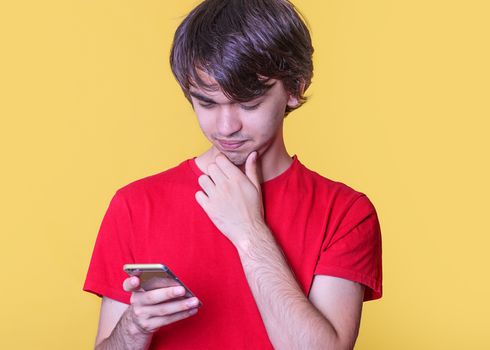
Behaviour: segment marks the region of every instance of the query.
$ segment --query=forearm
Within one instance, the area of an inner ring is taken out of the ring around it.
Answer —
[[[303,293],[296,281],[281,251],[267,227],[261,225],[249,237],[246,242],[237,246],[241,261],[250,287],[274,348],[279,349],[338,349],[345,348],[341,345],[336,331],[332,324],[315,308]]]
[[[116,325],[110,336],[103,340],[100,344],[96,345],[95,350],[143,350],[148,349],[152,337],[152,333],[142,333],[131,320],[131,315],[128,308]]]

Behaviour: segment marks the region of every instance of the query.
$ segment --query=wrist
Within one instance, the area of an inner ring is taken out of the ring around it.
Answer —
[[[152,337],[152,333],[144,330],[138,325],[133,316],[133,312],[132,307],[130,305],[125,314],[125,317],[123,317],[124,323],[124,328],[127,333],[131,338],[135,339],[150,338]]]
[[[247,234],[241,236],[242,237],[235,245],[240,255],[248,255],[252,251],[253,251],[255,246],[266,240],[271,237],[271,233],[268,227],[265,222],[262,220],[256,222],[250,226],[247,230]]]

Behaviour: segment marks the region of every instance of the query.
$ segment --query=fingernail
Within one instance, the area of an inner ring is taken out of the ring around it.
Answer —
[[[198,303],[198,302],[197,298],[193,298],[191,299],[187,302],[187,306],[192,307],[192,306],[196,306]]]
[[[198,309],[196,308],[190,310],[187,312],[191,315],[193,315],[197,313]]]
[[[179,296],[184,295],[185,293],[185,289],[182,287],[178,287],[174,289],[174,295]]]

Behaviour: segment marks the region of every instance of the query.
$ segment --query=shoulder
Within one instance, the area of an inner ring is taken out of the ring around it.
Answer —
[[[361,205],[366,206],[372,205],[366,194],[342,182],[331,179],[314,171],[299,162],[298,171],[298,175],[305,189],[310,189],[314,191],[318,199],[322,198],[336,207],[341,207],[348,209],[357,202]]]
[[[195,179],[196,177],[189,165],[190,160],[185,160],[178,165],[158,173],[147,176],[133,181],[118,189],[115,195],[122,197],[129,201],[135,200],[144,197],[154,196],[156,195],[160,196],[166,193],[176,191],[195,186]]]

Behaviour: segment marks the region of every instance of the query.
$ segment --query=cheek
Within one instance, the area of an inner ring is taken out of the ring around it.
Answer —
[[[264,112],[260,115],[256,117],[261,121],[255,125],[261,125],[257,129],[258,132],[266,137],[270,137],[270,136],[275,134],[282,123],[284,118],[284,110],[280,104],[271,108],[266,112]],[[268,118],[263,118],[264,115],[268,115]]]
[[[212,126],[212,118],[207,117],[201,114],[198,113],[200,112],[196,112],[197,118],[198,123],[203,133],[207,134],[212,130],[210,130]]]

